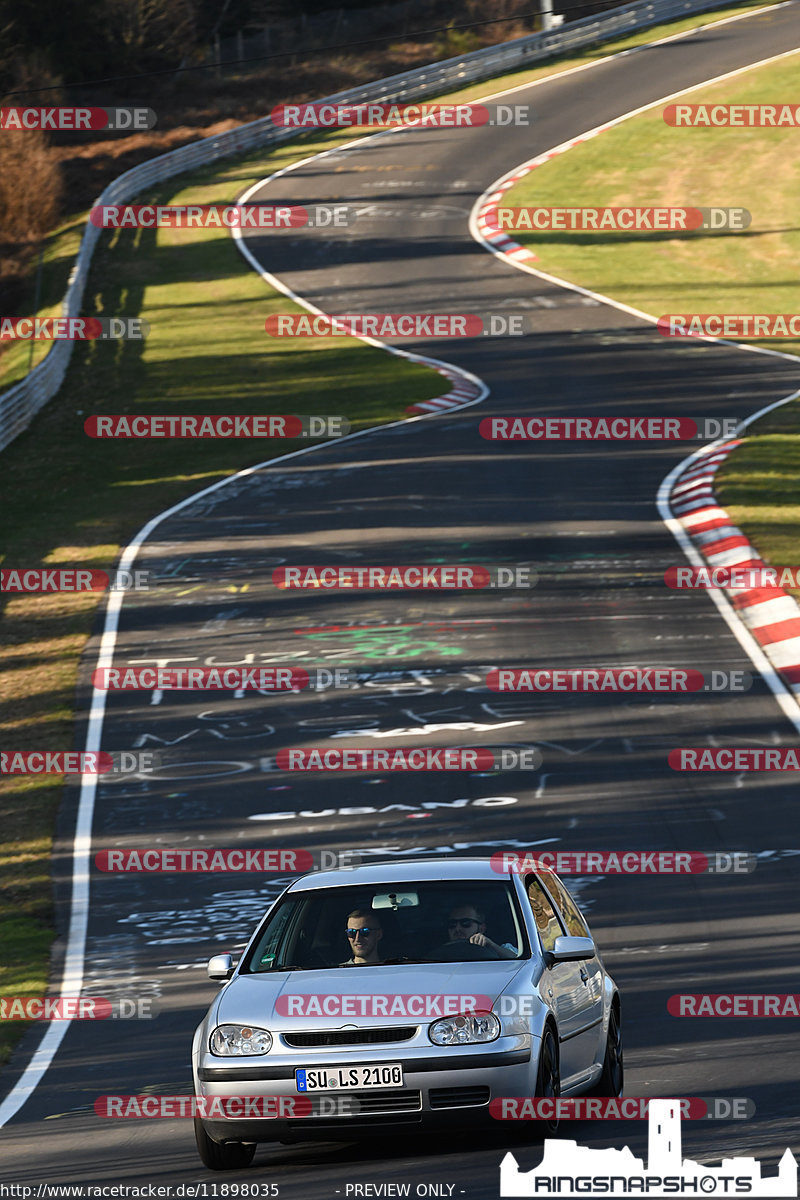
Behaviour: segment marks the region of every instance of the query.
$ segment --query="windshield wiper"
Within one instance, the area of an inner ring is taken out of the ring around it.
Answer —
[[[425,963],[431,960],[416,958],[398,957],[388,959],[377,965],[388,965],[411,964]]]

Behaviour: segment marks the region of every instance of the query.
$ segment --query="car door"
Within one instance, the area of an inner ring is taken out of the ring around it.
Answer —
[[[564,1089],[577,1084],[588,1072],[595,1061],[602,1011],[602,975],[599,961],[595,958],[590,964],[584,961],[555,963],[543,972],[539,985],[542,996],[552,1008],[558,1024],[561,1082]],[[557,937],[572,933],[551,896],[537,876],[532,874],[525,879],[525,889],[533,914],[542,949],[552,951]],[[584,930],[579,936],[589,936]]]
[[[602,1062],[605,1046],[602,1029],[604,990],[604,970],[599,955],[595,954],[592,958],[582,961],[580,974],[588,992],[591,1024],[588,1028],[588,1038],[587,1053],[590,1057],[590,1062]],[[543,882],[568,933],[573,936],[592,937],[589,929],[575,902],[560,879],[554,873],[548,873]]]

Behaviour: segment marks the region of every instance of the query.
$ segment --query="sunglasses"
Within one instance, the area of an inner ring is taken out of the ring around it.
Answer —
[[[366,937],[378,931],[372,927],[365,927],[357,929],[346,929],[346,936],[350,939],[355,939],[358,935]]]
[[[456,928],[454,927],[467,928],[473,924],[479,924],[480,922],[475,919],[461,918],[448,921],[448,928]]]

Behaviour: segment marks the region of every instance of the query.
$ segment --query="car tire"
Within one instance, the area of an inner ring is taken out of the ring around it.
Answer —
[[[589,1094],[600,1097],[618,1097],[622,1095],[624,1083],[623,1047],[620,1014],[616,1005],[612,1005],[606,1047],[601,1076]]]
[[[204,1165],[211,1170],[232,1170],[244,1168],[250,1165],[255,1154],[257,1144],[251,1143],[235,1142],[217,1143],[210,1138],[205,1130],[201,1119],[195,1117],[194,1122],[195,1137],[199,1154]]]
[[[548,1023],[543,1031],[537,1071],[535,1097],[559,1099],[561,1091],[559,1060],[556,1035],[553,1026]],[[559,1119],[538,1121],[539,1131],[551,1136],[556,1135],[559,1125]]]

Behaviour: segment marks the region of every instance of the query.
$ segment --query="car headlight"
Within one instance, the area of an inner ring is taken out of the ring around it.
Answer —
[[[491,1042],[499,1036],[501,1028],[500,1021],[494,1013],[484,1013],[474,1014],[466,1013],[441,1019],[433,1023],[428,1030],[430,1040],[435,1044],[444,1046]]]
[[[226,1024],[215,1028],[210,1039],[210,1047],[212,1054],[220,1056],[246,1056],[266,1054],[272,1047],[272,1036],[266,1029]]]

